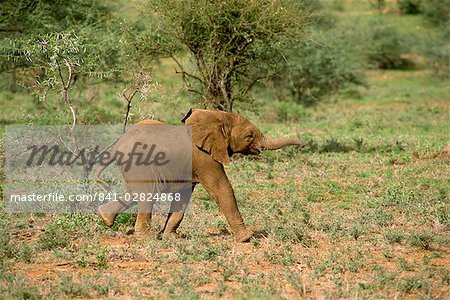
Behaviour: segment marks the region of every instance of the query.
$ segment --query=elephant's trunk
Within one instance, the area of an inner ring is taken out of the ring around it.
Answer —
[[[293,145],[297,145],[302,148],[307,145],[306,144],[303,140],[290,138],[274,139],[273,139],[265,137],[263,139],[262,146],[263,150],[275,150],[283,148],[287,146]]]

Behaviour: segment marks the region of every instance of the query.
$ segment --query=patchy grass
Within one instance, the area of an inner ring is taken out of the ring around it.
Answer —
[[[124,297],[180,297],[187,298],[210,297],[256,298],[339,297],[388,298],[392,296],[438,298],[449,298],[450,250],[450,211],[448,167],[450,156],[442,151],[448,143],[448,102],[443,99],[445,85],[414,74],[403,73],[396,81],[397,72],[372,72],[370,78],[372,88],[360,99],[327,104],[307,114],[297,123],[270,124],[261,119],[256,123],[272,136],[298,136],[309,140],[309,146],[302,151],[292,148],[251,157],[239,157],[227,169],[245,219],[259,234],[248,244],[235,244],[215,204],[201,187],[194,193],[194,213],[187,216],[180,230],[187,237],[176,240],[142,239],[129,234],[134,219],[123,214],[113,229],[105,228],[95,216],[27,214],[1,215],[0,255],[1,259],[0,294],[7,298]],[[155,230],[162,225],[163,217],[156,215]],[[401,96],[407,89],[414,96],[405,100]],[[421,96],[415,95],[415,91],[423,91]]]
[[[95,215],[7,214],[0,209],[0,299],[129,298],[274,298],[450,298],[450,244],[449,153],[443,150],[449,145],[449,82],[434,79],[428,70],[404,71],[372,71],[367,72],[369,88],[361,90],[358,97],[349,95],[311,109],[287,106],[288,122],[278,123],[266,98],[257,102],[265,107],[260,118],[248,115],[264,132],[276,137],[301,137],[309,142],[303,151],[290,148],[253,157],[238,157],[227,169],[244,218],[257,232],[256,237],[246,244],[235,243],[217,206],[200,186],[193,195],[193,213],[186,216],[180,229],[184,238],[173,240],[145,239],[130,234],[135,216],[122,213],[112,229],[104,227]],[[0,123],[58,124],[70,121],[66,112],[56,113],[55,98],[43,103],[21,93],[1,91]],[[133,109],[132,121],[154,114],[174,124],[189,107],[183,95],[167,96],[180,81],[170,75],[171,61],[163,61],[157,71],[157,79],[162,85],[153,95],[160,103],[137,101]],[[388,1],[386,17],[368,6],[368,1],[330,1],[325,1],[340,17],[367,23],[385,17],[400,24],[405,35],[413,30],[418,37],[427,33],[415,16],[398,18],[395,14],[395,1]],[[82,93],[92,108],[81,113],[79,120],[94,123],[120,123],[124,103],[114,91],[95,87]],[[163,225],[164,216],[154,215],[155,232]]]

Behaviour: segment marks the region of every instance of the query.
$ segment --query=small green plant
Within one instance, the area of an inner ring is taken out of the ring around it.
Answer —
[[[412,233],[408,238],[408,243],[412,246],[416,246],[421,248],[425,250],[429,250],[431,249],[431,245],[434,240],[434,236],[428,233]]]
[[[388,231],[383,234],[384,237],[388,242],[392,244],[397,243],[401,243],[405,238],[404,234],[400,232],[396,231]]]
[[[110,279],[105,282],[99,282],[101,283],[96,282],[92,284],[92,287],[98,295],[103,296],[107,296],[110,291],[114,291],[114,286],[117,286],[117,283],[114,282]]]
[[[278,264],[284,266],[289,266],[295,263],[296,262],[296,258],[295,257],[292,253],[292,248],[288,245],[284,246],[283,245],[280,249],[276,249],[265,252],[264,255],[268,261],[273,262],[271,263]]]
[[[404,258],[402,257],[400,257],[399,260],[399,265],[402,270],[406,271],[410,271],[414,270],[414,265]]]
[[[275,112],[278,121],[285,122],[289,122],[298,121],[307,116],[308,114],[303,106],[294,102],[288,101],[276,101],[271,108],[271,112]]]
[[[57,292],[59,292],[68,297],[78,297],[85,298],[90,297],[90,295],[87,289],[88,287],[79,282],[75,281],[72,275],[65,274],[61,273],[60,275],[59,273],[60,280],[58,283],[57,288]]]
[[[39,291],[38,287],[31,283],[28,278],[20,275],[9,275],[8,277],[9,283],[6,287],[0,286],[0,298],[5,299],[19,299],[36,300],[45,299]]]
[[[304,297],[308,291],[308,289],[302,278],[301,273],[299,272],[286,271],[285,276],[286,279],[297,292],[301,297]]]
[[[385,286],[390,284],[395,281],[397,274],[398,273],[392,272],[384,269],[380,271],[378,275],[379,276],[378,281],[378,282],[381,286]]]
[[[366,232],[366,227],[359,223],[354,223],[350,228],[350,236],[355,240],[356,240]]]
[[[400,284],[400,290],[401,290],[407,293],[410,293],[416,290],[425,289],[429,288],[427,284],[421,277],[417,276],[408,276],[403,279]]]
[[[374,211],[368,214],[367,217],[368,218],[378,226],[383,227],[390,226],[393,222],[394,218],[392,213],[381,208],[379,208]]]
[[[363,148],[364,140],[362,137],[357,137],[359,138],[353,138],[353,140],[355,144],[356,150],[359,152],[361,152]]]
[[[442,283],[448,285],[446,286],[450,286],[450,269],[448,268],[442,268],[441,270],[440,268],[439,274],[441,278]]]
[[[382,252],[383,256],[388,259],[390,259],[394,258],[394,256],[392,252],[388,250],[386,250]]]
[[[87,268],[89,265],[89,263],[85,254],[81,254],[76,257],[76,265],[79,267],[83,268]]]
[[[117,229],[122,227],[131,226],[135,223],[136,219],[136,214],[128,213],[122,213],[124,214],[119,214],[116,219],[115,222],[116,225],[114,226],[115,230],[117,227]]]
[[[104,247],[102,248],[94,254],[94,256],[96,260],[96,266],[102,269],[106,269],[108,266],[108,259],[109,251],[110,251],[109,247]]]
[[[14,251],[10,242],[10,236],[9,232],[5,230],[1,230],[0,235],[0,259],[3,259],[8,258],[12,256]]]
[[[222,259],[218,259],[216,263],[219,268],[222,269],[222,274],[224,281],[229,281],[231,276],[233,276],[238,271],[239,265],[242,261],[237,260],[237,261],[231,260],[233,261]]]
[[[17,260],[27,263],[31,263],[34,252],[34,250],[32,246],[27,243],[22,243],[19,247],[16,255]]]
[[[207,260],[212,260],[220,254],[220,251],[212,246],[213,245],[208,245],[208,247],[207,251],[204,256],[204,259]]]
[[[352,148],[345,144],[345,142],[340,141],[336,138],[335,137],[331,137],[331,138],[325,140],[324,144],[322,146],[321,152],[348,152],[352,150]]]
[[[58,248],[64,248],[70,246],[70,235],[64,227],[59,224],[55,222],[48,225],[44,233],[39,236],[38,243],[42,249],[51,250]]]
[[[422,259],[422,260],[424,264],[428,264],[432,262],[433,259],[442,257],[442,255],[440,253],[434,252],[429,255],[430,256],[425,255]]]
[[[279,240],[284,242],[299,243],[305,245],[309,245],[311,241],[309,233],[307,229],[303,226],[296,226],[298,227],[288,228],[277,228],[273,230],[273,234],[275,238]]]

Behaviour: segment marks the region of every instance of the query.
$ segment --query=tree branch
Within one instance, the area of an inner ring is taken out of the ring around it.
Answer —
[[[183,78],[183,80],[185,80],[184,77],[187,76],[191,78],[195,79],[201,83],[202,84],[204,84],[204,81],[199,77],[189,73],[185,71],[183,67],[179,61],[173,56],[170,57],[173,59],[180,69],[180,71],[175,70],[176,74],[182,74]]]
[[[68,77],[67,81],[64,80],[60,63],[57,59],[56,64],[57,62],[58,71],[62,86],[62,93],[63,99],[65,103],[68,107],[71,113],[72,119],[72,124],[70,129],[72,134],[74,145],[76,145],[76,139],[73,131],[74,131],[75,126],[77,121],[77,118],[76,113],[70,102],[69,98],[69,94],[68,92],[70,88],[71,82],[71,80],[73,76],[73,70],[71,65],[66,60],[65,63],[66,67],[67,65],[68,71]]]
[[[130,95],[127,96],[126,93],[128,90],[128,88],[127,88],[123,91],[122,95],[125,99],[127,102],[126,110],[124,115],[123,122],[123,132],[125,132],[128,120],[129,114],[131,107],[131,103],[135,95],[137,94],[138,90],[134,87],[133,87],[130,92]]]
[[[11,32],[22,33],[23,31],[21,29],[17,28],[10,29],[6,28],[0,28],[0,32]]]

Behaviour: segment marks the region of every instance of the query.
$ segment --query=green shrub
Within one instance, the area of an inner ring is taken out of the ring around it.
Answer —
[[[450,18],[447,23],[440,23],[443,25],[448,25],[446,26],[439,26],[434,28],[435,30],[434,34],[430,34],[424,42],[422,47],[421,54],[426,56],[429,70],[430,68],[433,72],[433,75],[441,79],[445,79],[450,78]],[[445,13],[450,16],[450,9]],[[449,4],[450,6],[450,0],[448,0]],[[436,25],[439,23],[435,23]]]
[[[271,111],[276,114],[276,121],[286,122],[295,122],[299,121],[303,117],[308,117],[308,111],[301,105],[288,101],[277,101],[273,103],[273,107],[271,107]]]
[[[386,1],[384,0],[369,0],[369,2],[370,6],[380,11],[383,11],[385,9],[386,5]]]
[[[433,46],[428,49],[429,59],[434,75],[441,79],[450,78],[450,42],[449,44]]]
[[[285,59],[290,62],[286,69],[276,74],[272,79],[272,83],[277,98],[281,100],[292,100],[297,103],[307,106],[312,106],[329,96],[337,93],[348,87],[365,84],[361,70],[362,66],[359,56],[355,54],[354,49],[350,47],[346,39],[347,33],[340,30],[334,30],[329,29],[322,31],[317,29],[312,35],[312,41],[304,41],[291,47],[290,51],[286,55]]]
[[[450,0],[428,0],[423,3],[423,13],[426,18],[433,24],[438,25],[449,25],[450,15]]]
[[[396,28],[380,24],[372,24],[371,29],[369,47],[367,58],[369,63],[376,68],[385,69],[407,69],[413,67],[413,63],[409,60],[402,58],[402,54],[407,52],[407,48],[408,44],[406,39],[400,35]]]
[[[397,0],[397,2],[400,13],[405,14],[420,14],[422,11],[422,1],[420,0]]]

